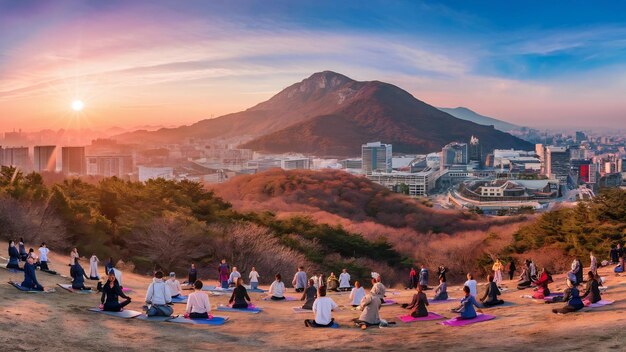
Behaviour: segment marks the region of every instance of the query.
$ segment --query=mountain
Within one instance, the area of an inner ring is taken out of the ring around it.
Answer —
[[[507,122],[490,117],[479,114],[467,108],[463,107],[458,107],[456,108],[437,108],[440,110],[460,119],[470,121],[482,125],[488,126],[493,125],[495,129],[505,132],[521,128],[522,127]]]
[[[352,156],[360,154],[360,144],[378,140],[393,144],[394,152],[424,153],[437,150],[451,141],[469,141],[472,135],[477,136],[486,148],[507,148],[532,149],[532,145],[522,140],[492,128],[459,119],[417,99],[407,92],[393,85],[377,81],[360,82],[330,71],[316,73],[300,82],[286,88],[268,100],[244,111],[198,122],[193,125],[155,131],[140,131],[119,135],[118,139],[125,140],[164,143],[180,142],[186,138],[238,138],[250,141],[241,147],[273,153],[297,152],[325,156]]]

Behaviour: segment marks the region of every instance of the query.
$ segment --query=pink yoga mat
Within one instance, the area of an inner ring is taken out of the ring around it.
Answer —
[[[452,302],[460,302],[460,299],[456,298],[449,298],[445,300],[437,300],[429,299],[429,304],[447,303]]]
[[[402,322],[407,323],[421,321],[426,321],[443,319],[446,318],[442,316],[432,312],[429,312],[427,317],[420,317],[416,318],[409,315],[399,316],[398,317]]]
[[[475,323],[482,322],[490,320],[495,319],[495,316],[486,314],[479,314],[476,318],[470,319],[460,319],[456,317],[452,319],[441,322],[442,325],[460,327],[458,326],[462,326],[469,325]]]

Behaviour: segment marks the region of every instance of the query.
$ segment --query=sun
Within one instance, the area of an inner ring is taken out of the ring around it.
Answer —
[[[83,101],[79,100],[75,100],[71,103],[71,107],[74,111],[78,112],[83,110],[85,105]]]

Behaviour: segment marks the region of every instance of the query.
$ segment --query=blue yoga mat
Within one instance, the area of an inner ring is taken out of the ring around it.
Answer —
[[[100,310],[99,308],[90,308],[89,311],[99,313],[110,316],[121,318],[128,319],[140,316],[142,313],[137,311],[129,310],[124,310],[121,312],[113,312]]]
[[[311,326],[311,328],[331,328],[335,329],[340,327],[340,325],[339,324],[335,322],[334,324],[333,322],[333,325],[329,327],[319,327]]]
[[[171,301],[173,302],[171,303],[182,303],[186,304],[187,302],[188,296],[179,296],[177,297],[172,297]]]
[[[230,318],[226,317],[215,316],[211,319],[187,319],[179,315],[178,317],[167,320],[167,322],[176,323],[188,324],[199,325],[222,325],[226,323],[226,322]]]
[[[137,320],[151,321],[158,322],[163,322],[168,320],[172,318],[171,316],[147,316],[146,314],[142,314],[136,317]]]
[[[259,314],[262,310],[263,309],[257,307],[253,308],[248,308],[244,309],[238,308],[234,308],[226,306],[218,306],[216,310],[220,311],[239,312],[244,313]]]

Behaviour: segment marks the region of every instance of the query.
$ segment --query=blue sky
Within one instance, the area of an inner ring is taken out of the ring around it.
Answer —
[[[206,117],[240,110],[266,99],[284,87],[323,69],[335,70],[359,80],[382,80],[398,85],[423,100],[437,106],[463,106],[519,124],[541,127],[568,125],[625,127],[626,103],[621,102],[626,83],[626,2],[603,2],[599,5],[581,1],[534,1],[514,2],[492,1],[174,1],[0,1],[0,112],[19,116],[26,128],[39,126],[63,109],[64,101],[78,95],[90,100],[94,125],[105,125],[112,115],[122,120],[132,111],[139,123],[189,123]],[[52,102],[58,110],[34,111],[28,107],[34,98]]]

